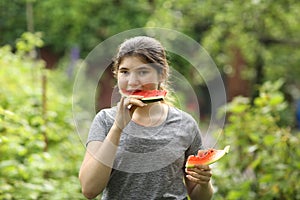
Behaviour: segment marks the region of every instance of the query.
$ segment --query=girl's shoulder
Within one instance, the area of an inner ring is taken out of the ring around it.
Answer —
[[[188,112],[173,106],[169,106],[169,115],[172,119],[172,117],[179,118],[183,121],[186,122],[191,122],[197,124],[197,122],[193,116],[189,113]]]
[[[117,108],[118,107],[114,106],[110,108],[104,108],[99,111],[96,115],[95,118],[99,120],[103,119],[108,120],[114,120],[117,110]]]

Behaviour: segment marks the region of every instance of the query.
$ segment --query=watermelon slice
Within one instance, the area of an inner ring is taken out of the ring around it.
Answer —
[[[123,96],[136,95],[143,96],[145,97],[140,100],[145,103],[149,103],[163,100],[167,93],[167,91],[163,90],[140,90],[131,92],[125,91],[127,90],[122,90],[122,92],[121,92]]]
[[[187,168],[191,168],[195,166],[196,164],[205,165],[209,165],[217,161],[222,158],[225,154],[229,152],[230,146],[228,145],[222,150],[211,149],[203,150],[199,150],[197,155],[190,155],[187,160],[186,165]]]

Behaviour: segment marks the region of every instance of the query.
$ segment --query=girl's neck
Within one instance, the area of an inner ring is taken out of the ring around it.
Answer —
[[[164,103],[160,102],[156,102],[152,103],[148,103],[148,105],[144,107],[137,107],[133,114],[132,119],[134,122],[143,126],[149,127],[152,126],[157,126],[161,124],[166,120],[168,112],[168,105]]]

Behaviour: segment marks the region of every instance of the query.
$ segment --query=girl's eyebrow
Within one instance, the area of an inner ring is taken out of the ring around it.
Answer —
[[[117,70],[128,70],[128,68],[124,67],[122,67]]]
[[[142,65],[144,66],[138,66],[133,69],[134,70],[147,70],[151,67],[150,66],[146,66]],[[129,70],[129,68],[125,67],[120,67],[119,70]]]
[[[140,66],[142,67],[137,67],[137,70],[148,70],[149,68],[149,66]]]

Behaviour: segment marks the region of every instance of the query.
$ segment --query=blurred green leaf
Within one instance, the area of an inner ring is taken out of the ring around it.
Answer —
[[[290,132],[292,129],[281,122],[281,117],[287,107],[285,107],[286,102],[280,89],[283,84],[280,79],[278,82],[267,82],[259,89],[260,93],[254,100],[255,103],[251,106],[250,101],[241,101],[239,96],[231,102],[226,107],[228,115],[228,122],[223,131],[225,133],[223,139],[218,141],[220,146],[230,144],[232,148],[229,159],[218,163],[219,170],[215,172],[214,179],[215,185],[219,188],[214,198],[219,199],[268,199],[272,200],[291,199],[300,199],[299,187],[296,183],[300,174],[299,167],[300,153],[299,146],[300,144],[299,133]],[[242,107],[245,108],[242,112],[235,112]]]
[[[81,193],[78,178],[78,171],[82,156],[84,150],[75,132],[73,125],[71,112],[72,108],[70,98],[71,98],[72,90],[69,80],[62,71],[50,71],[47,74],[47,97],[52,100],[47,102],[47,109],[43,115],[42,110],[42,98],[41,77],[44,72],[44,63],[29,56],[23,56],[33,48],[42,44],[36,36],[36,34],[29,34],[25,33],[19,41],[17,53],[12,53],[9,46],[0,47],[0,64],[1,68],[0,73],[1,77],[0,100],[0,181],[1,188],[0,193],[0,199],[10,200],[19,199],[29,200],[36,199],[84,199]],[[61,88],[64,88],[64,92],[60,92]]]

